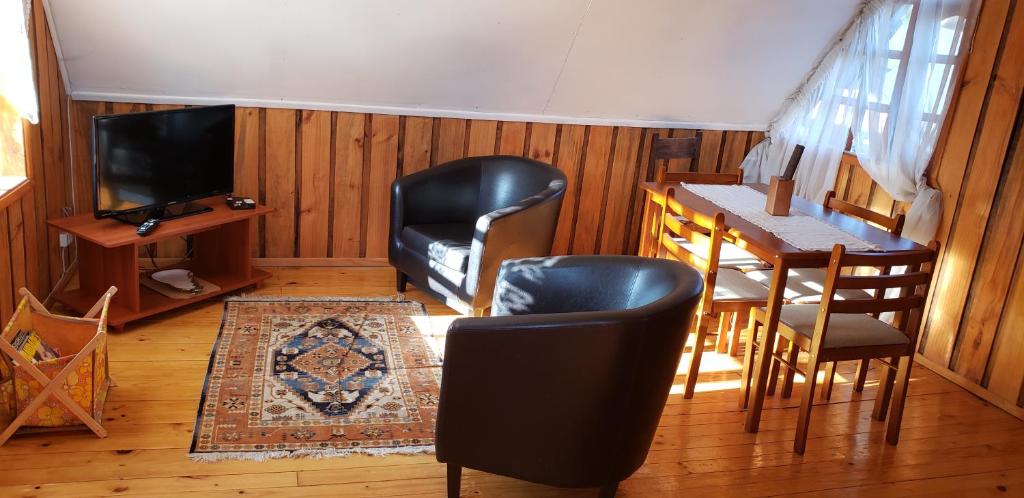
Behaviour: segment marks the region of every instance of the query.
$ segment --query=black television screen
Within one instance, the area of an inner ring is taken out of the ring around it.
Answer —
[[[113,115],[95,116],[93,123],[94,180],[94,210],[97,218],[152,210],[232,191],[233,184],[234,134],[234,105],[224,105],[176,110]]]

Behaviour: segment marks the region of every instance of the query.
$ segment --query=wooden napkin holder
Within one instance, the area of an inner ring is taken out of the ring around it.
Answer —
[[[773,176],[770,181],[765,211],[774,216],[789,216],[792,198],[795,182],[794,180],[785,180],[777,176]]]

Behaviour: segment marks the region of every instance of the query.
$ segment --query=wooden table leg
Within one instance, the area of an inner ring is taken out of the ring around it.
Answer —
[[[782,393],[782,398],[790,398],[792,394],[795,378],[796,370],[793,368],[785,367],[785,372]],[[796,366],[799,358],[800,348],[794,342],[790,342],[788,346],[786,358],[790,365]],[[816,382],[816,379],[805,379],[805,382]]]
[[[718,335],[716,338],[716,353],[727,353],[729,344],[729,331],[731,327],[732,320],[736,313],[722,312],[719,316],[718,331]]]
[[[743,368],[741,374],[741,384],[739,405],[741,410],[747,410],[749,403],[749,394],[751,382],[751,376],[754,365],[755,357],[755,348],[757,344],[758,330],[758,321],[753,317],[757,309],[753,308],[748,312],[747,325],[747,329],[746,346],[743,359]]]
[[[745,310],[735,314],[733,319],[731,341],[729,347],[729,354],[734,357],[741,356],[741,334],[748,328],[749,310]]]
[[[655,198],[657,206],[655,216],[654,240],[657,242],[654,245],[654,253],[650,256],[656,258],[662,247],[662,239],[665,232],[665,219],[669,214],[667,205],[670,198],[674,197],[675,188],[668,188],[664,193]]]
[[[646,248],[647,253],[642,256],[656,258],[661,250],[662,236],[664,224],[664,218],[667,214],[667,201],[668,197],[664,194],[656,194],[650,193],[648,202],[650,219],[649,224],[644,226],[647,233],[649,242]]]
[[[787,281],[789,267],[784,260],[776,260],[766,311],[763,336],[758,352],[753,375],[753,384],[745,426],[747,432],[754,433],[758,431],[768,380],[768,371],[775,346],[776,334]]]
[[[643,216],[641,226],[638,255],[645,257],[652,257],[650,253],[654,243],[653,217],[654,213],[652,196],[650,192],[644,191],[644,203]]]

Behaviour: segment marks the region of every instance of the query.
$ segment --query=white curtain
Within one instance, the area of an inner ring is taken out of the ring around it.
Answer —
[[[861,66],[850,62],[863,59],[868,40],[875,29],[872,23],[879,18],[870,14],[878,9],[878,1],[866,4],[838,40],[824,56],[798,91],[787,100],[778,116],[772,121],[768,133],[770,140],[760,152],[763,160],[759,165],[745,165],[746,180],[767,183],[771,177],[780,174],[796,144],[805,145],[805,151],[796,175],[796,193],[805,198],[817,201],[821,199],[834,183],[841,156],[846,146],[854,115],[848,100],[851,89],[859,82]]]
[[[34,80],[28,32],[28,21],[30,17],[31,0],[0,0],[0,95],[7,100],[22,117],[33,123],[38,123],[38,106]]]
[[[833,187],[840,159],[852,130],[853,148],[868,174],[897,200],[912,203],[903,234],[923,244],[933,238],[941,213],[941,196],[925,184],[925,173],[952,93],[958,52],[973,0],[871,0],[864,3],[861,10],[797,92],[789,98],[768,130],[769,141],[751,151],[743,165],[748,181],[767,182],[770,177],[779,174],[796,144],[807,147],[796,176],[798,195],[816,201]]]
[[[941,217],[941,194],[926,184],[926,171],[934,150],[953,91],[961,43],[973,8],[971,0],[918,0],[910,3],[897,1],[881,2],[879,17],[892,20],[887,31],[881,31],[871,39],[863,62],[864,74],[857,92],[858,123],[853,132],[853,148],[862,166],[872,178],[898,201],[911,202],[903,235],[923,244],[933,239]],[[901,48],[904,68],[893,58],[893,50]],[[903,69],[906,76],[900,81],[895,75]]]

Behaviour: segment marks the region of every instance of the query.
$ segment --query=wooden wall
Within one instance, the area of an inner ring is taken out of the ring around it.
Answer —
[[[933,160],[929,175],[931,184],[942,191],[944,207],[937,239],[942,244],[938,269],[926,312],[925,328],[918,361],[980,396],[1024,419],[1024,249],[1024,143],[1020,140],[1024,118],[1022,95],[1024,88],[1024,4],[1007,0],[984,0],[975,38],[948,120],[947,129]],[[882,213],[905,212],[907,206],[893,201],[853,160],[844,160],[835,186],[840,197]]]
[[[32,195],[23,195],[8,204],[0,210],[0,255],[4,255],[0,260],[0,323],[5,325],[11,316],[20,297],[17,293],[18,289],[25,287],[35,292],[45,289],[39,265],[34,264],[34,241],[37,236],[35,215]]]
[[[393,178],[464,156],[499,153],[527,156],[552,163],[567,173],[569,184],[554,249],[559,254],[630,253],[635,250],[639,214],[634,183],[654,171],[646,159],[651,135],[690,136],[697,130],[670,130],[358,114],[303,110],[240,108],[237,114],[236,188],[239,194],[252,196],[278,209],[255,229],[258,242],[255,255],[267,258],[383,258],[386,254],[388,187]],[[984,0],[972,51],[950,114],[947,135],[941,142],[930,172],[931,182],[944,194],[944,212],[938,238],[942,244],[938,274],[928,308],[920,360],[933,369],[1018,416],[1024,417],[1024,218],[1024,149],[1020,148],[1022,90],[1024,86],[1024,4],[1010,0]],[[42,115],[40,125],[26,126],[26,153],[33,189],[0,210],[0,257],[0,319],[13,308],[15,289],[23,284],[42,294],[62,276],[62,261],[56,233],[45,226],[45,219],[60,216],[65,206],[79,212],[91,210],[91,162],[89,156],[89,119],[95,114],[171,108],[176,106],[95,102],[68,102],[58,70],[52,43],[37,0],[33,18],[33,44]],[[758,132],[704,131],[699,171],[732,171],[750,147],[762,137]],[[851,161],[844,161],[835,185],[840,197],[883,213],[906,211]],[[183,242],[164,244],[157,250],[162,257],[181,254]],[[676,161],[671,169],[690,169],[690,163]]]
[[[30,180],[30,187],[0,201],[0,323],[6,324],[18,300],[17,290],[24,286],[37,295],[44,296],[63,274],[57,232],[47,230],[46,222],[47,216],[59,216],[63,207],[69,205],[66,177],[65,132],[68,122],[64,119],[66,96],[59,73],[52,41],[43,16],[41,1],[35,0],[33,7],[30,31],[40,106],[40,122],[34,125],[23,120],[23,135],[27,176]]]
[[[834,189],[838,198],[854,204],[868,208],[876,212],[890,216],[906,212],[909,207],[908,203],[895,201],[890,194],[874,181],[861,166],[855,155],[846,152],[842,158],[835,183]]]
[[[238,108],[236,116],[236,194],[250,196],[277,209],[257,227],[256,256],[268,258],[386,258],[390,185],[395,178],[462,157],[495,154],[523,156],[554,164],[570,178],[554,247],[555,254],[634,253],[640,214],[635,184],[653,171],[648,159],[651,135],[692,136],[699,131],[475,120],[283,109]],[[77,212],[92,210],[89,126],[92,115],[174,108],[166,105],[74,101],[72,106],[74,198]],[[757,131],[704,131],[697,168],[702,171],[735,171],[748,150],[764,136]],[[176,256],[182,249],[181,241],[158,247],[159,256]],[[680,170],[691,168],[690,161],[676,161],[669,167]]]
[[[938,237],[943,247],[934,291],[929,305],[921,357],[925,362],[956,381],[1022,418],[1024,413],[1024,337],[1024,167],[1024,148],[1020,139],[1024,116],[1021,110],[1024,85],[1024,3],[1008,0],[986,0],[983,4],[974,45],[951,116],[948,138],[933,162],[930,179],[944,195],[944,214]]]

